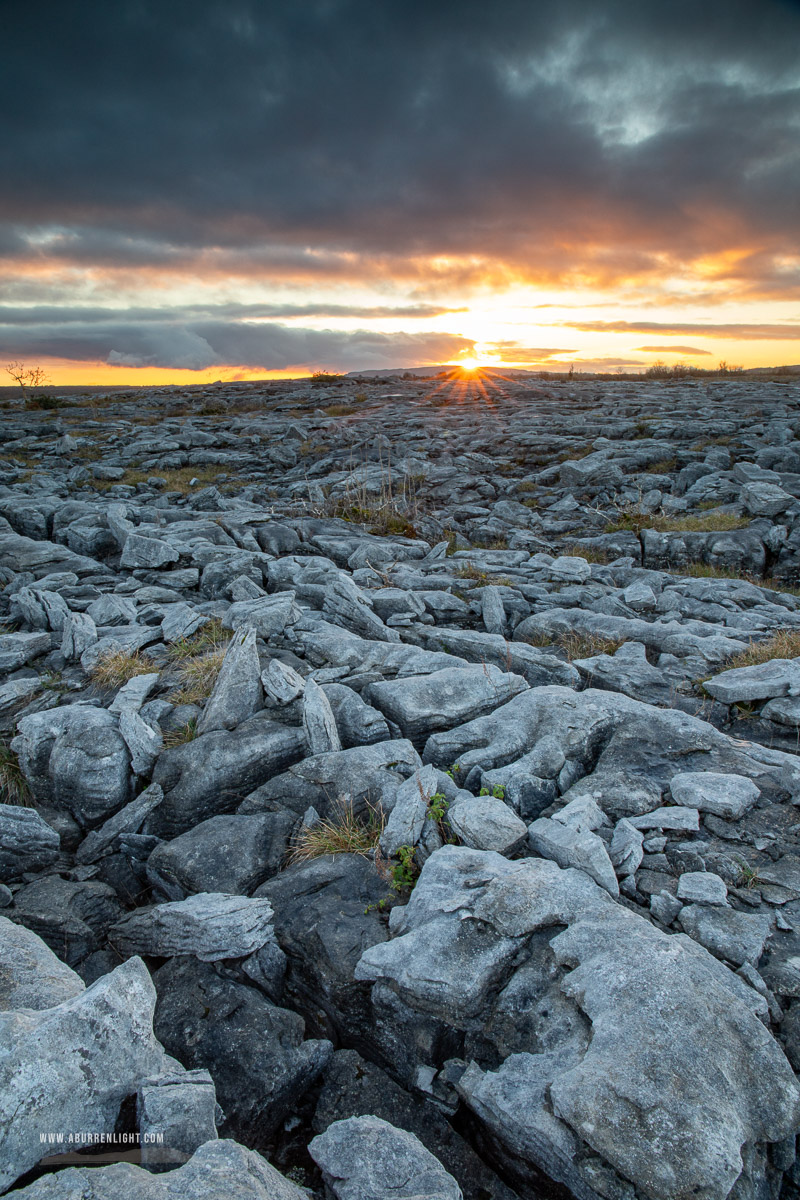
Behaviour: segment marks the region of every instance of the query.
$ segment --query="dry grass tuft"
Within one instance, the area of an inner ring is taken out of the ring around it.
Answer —
[[[554,638],[546,634],[533,635],[525,639],[527,643],[535,647],[560,649],[564,652],[568,661],[596,656],[602,654],[612,655],[624,644],[624,640],[611,639],[598,634],[583,634],[576,631],[565,631]]]
[[[102,655],[90,673],[91,681],[99,687],[108,689],[120,687],[135,676],[154,672],[157,668],[153,661],[145,656],[141,651],[111,650]]]
[[[221,619],[215,617],[206,622],[190,638],[179,638],[170,644],[168,650],[169,656],[172,660],[180,662],[202,655],[210,651],[216,651],[226,647],[232,635],[230,631],[223,627]]]
[[[561,552],[565,556],[582,558],[589,563],[602,564],[608,564],[611,560],[611,556],[605,551],[599,548],[584,545],[576,543],[570,545],[566,545]]]
[[[170,694],[169,701],[175,704],[202,704],[210,696],[218,677],[225,655],[225,649],[221,648],[193,657],[189,657],[182,661],[178,673],[178,687]]]
[[[729,669],[759,665],[774,659],[791,659],[800,657],[800,630],[780,630],[768,639],[762,642],[751,642],[746,650],[731,657],[725,664],[725,669]]]
[[[5,742],[0,742],[0,803],[22,806],[29,806],[31,797],[29,785],[20,767],[17,756],[13,750]]]
[[[309,828],[303,828],[294,839],[289,859],[291,863],[302,862],[328,854],[352,853],[368,856],[377,849],[384,824],[376,809],[370,807],[366,818],[356,817],[351,803],[341,803],[334,814]]]
[[[711,511],[699,516],[671,516],[642,513],[637,507],[633,507],[620,509],[617,518],[607,525],[605,532],[630,531],[638,534],[644,529],[651,529],[663,532],[712,532],[733,530],[747,527],[752,522],[750,518],[738,517],[730,513]]]

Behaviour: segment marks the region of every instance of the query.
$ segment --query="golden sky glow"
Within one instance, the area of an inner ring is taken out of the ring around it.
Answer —
[[[0,95],[5,151],[0,183],[0,360],[43,366],[54,383],[192,383],[467,362],[552,371],[642,372],[655,362],[753,367],[800,363],[800,66],[800,8],[781,0],[708,0],[702,5],[665,5],[662,0],[503,0],[447,4],[376,5],[373,0],[306,5],[302,22],[290,0],[195,0],[190,38],[178,6],[83,0],[79,6],[52,6],[47,23],[36,19],[36,6],[15,5],[6,25]]]

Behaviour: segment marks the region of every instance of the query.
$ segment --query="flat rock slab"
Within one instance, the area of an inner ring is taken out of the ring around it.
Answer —
[[[709,771],[684,773],[674,776],[670,782],[671,793],[677,804],[731,820],[738,820],[754,805],[760,794],[760,789],[752,780],[742,776]]]
[[[123,954],[141,954],[165,957],[180,955],[193,955],[202,961],[209,962],[230,958],[241,958],[253,953],[274,938],[271,922],[273,911],[269,901],[217,893],[198,893],[185,900],[139,909],[129,914],[109,930],[109,941]]]
[[[726,704],[743,703],[800,694],[800,661],[793,659],[773,659],[764,663],[724,671],[705,681],[703,686],[714,698]]]
[[[427,675],[374,683],[365,690],[365,699],[398,725],[404,736],[415,742],[436,730],[450,728],[497,708],[529,686],[521,676],[504,672],[493,666],[476,667],[467,666],[436,671]]]
[[[709,906],[707,902],[689,904],[681,910],[677,918],[682,930],[717,957],[739,966],[748,963],[755,965],[760,958],[772,929],[772,921],[769,915],[758,913],[746,913],[723,907]]]

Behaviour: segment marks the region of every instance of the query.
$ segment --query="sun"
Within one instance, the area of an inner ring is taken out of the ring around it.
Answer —
[[[468,372],[472,372],[478,369],[482,365],[477,358],[467,358],[459,360],[458,365],[461,369]]]

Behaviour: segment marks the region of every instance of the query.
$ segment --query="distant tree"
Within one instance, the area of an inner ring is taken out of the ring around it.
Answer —
[[[5,370],[19,386],[24,400],[28,398],[29,390],[47,385],[49,380],[43,368],[38,366],[29,368],[23,361],[15,361],[6,365]]]

